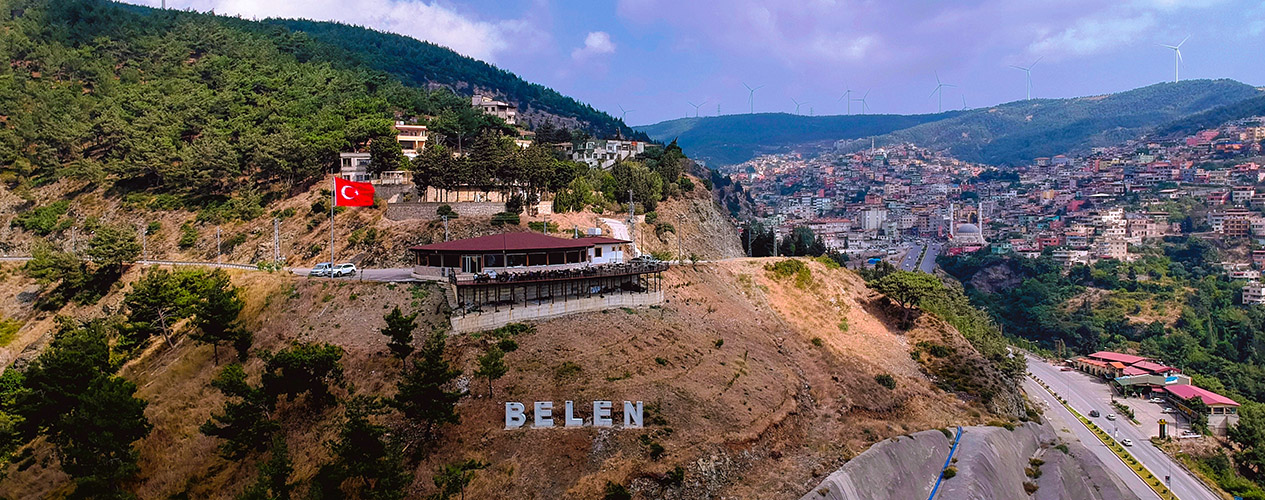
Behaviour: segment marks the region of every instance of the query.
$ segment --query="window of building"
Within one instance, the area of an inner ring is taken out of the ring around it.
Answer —
[[[599,246],[595,246],[594,249],[594,256],[597,257],[602,257],[602,248]]]

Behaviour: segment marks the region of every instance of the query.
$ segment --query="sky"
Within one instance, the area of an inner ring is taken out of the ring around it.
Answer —
[[[755,112],[794,112],[799,100],[801,115],[859,113],[861,103],[842,98],[849,88],[854,99],[869,91],[866,102],[871,113],[936,113],[939,101],[931,95],[939,80],[954,87],[943,88],[943,109],[986,106],[1025,98],[1025,72],[1011,67],[1032,65],[1032,97],[1070,97],[1117,92],[1174,79],[1174,51],[1160,44],[1175,45],[1189,37],[1181,47],[1180,78],[1230,78],[1254,85],[1265,85],[1265,0],[973,0],[952,2],[925,0],[520,0],[167,0],[168,7],[252,18],[280,17],[339,21],[424,39],[508,70],[637,125],[694,115],[709,116],[750,112],[752,107],[745,84],[755,88]],[[161,0],[126,0],[130,3],[157,6]]]

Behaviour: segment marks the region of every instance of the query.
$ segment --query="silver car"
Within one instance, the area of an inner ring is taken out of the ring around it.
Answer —
[[[313,277],[325,277],[330,276],[332,265],[328,262],[323,262],[315,265],[309,272],[308,276]]]
[[[354,276],[357,271],[356,265],[349,263],[343,263],[345,264],[340,264],[334,267],[331,272],[331,276],[333,277]]]

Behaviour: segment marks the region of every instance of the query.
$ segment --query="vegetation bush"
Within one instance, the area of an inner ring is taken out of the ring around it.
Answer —
[[[949,465],[951,466],[945,468],[942,472],[942,479],[946,480],[950,479],[956,476],[957,472],[956,466]]]
[[[493,226],[516,225],[520,225],[520,219],[519,214],[507,212],[501,212],[496,214],[490,219]]]
[[[895,389],[896,385],[896,381],[892,375],[886,373],[874,375],[874,380],[880,385],[890,390]]]
[[[811,271],[805,263],[796,259],[784,259],[773,263],[765,264],[764,269],[775,279],[781,280],[793,276],[796,287],[803,289],[808,288],[812,283],[812,276]]]
[[[69,228],[73,222],[69,219],[64,217],[69,207],[69,202],[65,200],[30,209],[19,213],[13,218],[11,225],[33,233],[40,236],[45,236]]]

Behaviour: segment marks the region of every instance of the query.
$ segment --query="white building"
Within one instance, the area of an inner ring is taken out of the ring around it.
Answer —
[[[641,141],[613,140],[598,140],[592,139],[581,143],[577,143],[573,146],[572,159],[576,161],[583,162],[594,168],[608,169],[618,161],[632,158],[644,152],[646,143]]]
[[[1254,305],[1265,304],[1265,284],[1253,281],[1244,285],[1242,289],[1242,302],[1246,305]]]
[[[888,210],[885,208],[870,207],[862,210],[860,216],[861,228],[865,231],[878,231],[887,220]]]
[[[496,100],[488,96],[480,95],[474,95],[471,99],[472,107],[480,109],[483,113],[501,118],[508,124],[513,125],[517,123],[517,106],[508,102]]]

